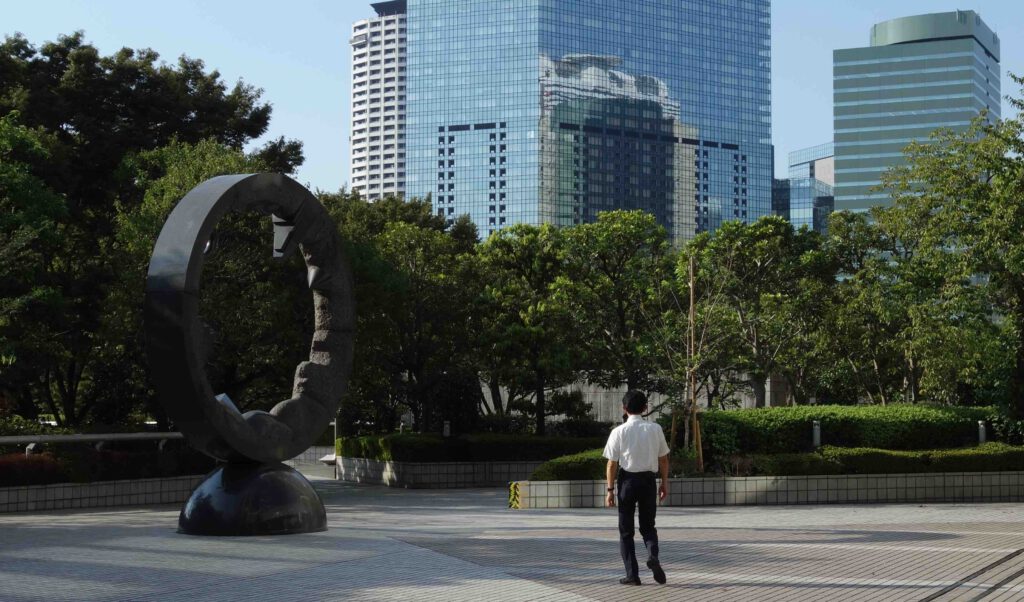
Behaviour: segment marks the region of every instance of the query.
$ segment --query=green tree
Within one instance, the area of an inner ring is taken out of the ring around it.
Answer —
[[[897,283],[890,258],[885,251],[893,246],[878,226],[867,215],[847,212],[835,212],[830,219],[827,247],[837,263],[843,276],[836,285],[835,300],[827,319],[827,328],[835,355],[846,370],[834,371],[833,375],[848,375],[859,395],[875,403],[886,404],[896,393],[901,356],[899,342],[900,333],[908,327],[907,314],[893,290]]]
[[[468,364],[466,345],[475,327],[474,316],[467,306],[477,291],[472,268],[477,236],[471,222],[459,218],[449,225],[444,217],[435,215],[428,200],[389,198],[370,203],[357,194],[336,193],[319,196],[338,225],[353,268],[358,306],[356,343],[352,384],[342,403],[340,429],[348,433],[392,430],[403,412],[413,410],[421,431],[440,427],[440,420],[452,419],[458,429],[475,416],[480,387]]]
[[[536,435],[545,434],[545,417],[549,414],[546,402],[547,391],[573,381],[579,362],[578,354],[574,353],[573,328],[569,313],[556,299],[556,282],[564,274],[564,232],[550,225],[537,226],[515,225],[495,233],[484,242],[480,250],[481,266],[488,279],[482,295],[488,307],[490,340],[497,343],[493,349],[505,364],[501,375],[517,390],[532,390]]]
[[[438,394],[446,390],[450,381],[466,374],[468,339],[466,335],[472,291],[467,288],[460,276],[462,259],[456,239],[446,233],[401,222],[390,223],[377,240],[381,255],[391,269],[387,301],[377,309],[382,313],[389,352],[381,358],[393,373],[401,376],[401,383],[407,405],[415,412],[420,429],[424,431],[439,430],[439,420],[445,418],[463,421],[464,416],[445,416],[441,406],[444,402]],[[475,414],[480,395],[480,386],[476,381],[476,394],[464,411]]]
[[[214,232],[211,250],[205,261],[201,294],[201,314],[208,328],[212,345],[206,368],[212,385],[218,393],[227,393],[243,410],[271,408],[289,391],[294,368],[305,357],[312,328],[312,308],[301,258],[297,256],[275,261],[271,254],[272,229],[268,218],[255,213],[228,214]],[[142,203],[133,207],[121,206],[117,217],[116,258],[121,280],[108,296],[106,318],[97,352],[108,358],[99,366],[117,366],[121,374],[121,395],[96,410],[106,420],[133,410],[118,400],[154,400],[145,378],[145,364],[141,361],[143,345],[142,301],[145,276],[153,246],[167,216],[181,198],[200,182],[218,175],[267,171],[261,160],[209,140],[194,145],[176,142],[160,149],[143,153],[130,163],[136,180],[145,193]],[[162,409],[151,403],[144,410],[162,418]]]
[[[691,244],[691,252],[696,254],[698,268],[706,274],[701,277],[707,280],[719,279],[722,293],[739,327],[739,334],[745,348],[745,369],[749,376],[757,407],[764,407],[766,400],[766,380],[780,368],[780,359],[786,350],[809,334],[809,324],[791,320],[801,304],[799,294],[810,282],[827,280],[830,275],[825,263],[819,258],[820,236],[805,229],[796,231],[782,218],[770,215],[750,225],[739,222],[727,222],[712,234],[699,235]]]
[[[174,141],[192,144],[209,139],[236,150],[266,130],[272,110],[260,100],[261,91],[241,82],[229,89],[216,71],[207,72],[202,61],[182,57],[173,65],[163,64],[155,51],[125,49],[104,57],[78,33],[35,47],[20,35],[5,38],[0,49],[0,116],[17,110],[24,125],[46,133],[49,156],[32,161],[33,173],[64,200],[68,212],[59,225],[59,245],[47,265],[44,279],[62,294],[62,302],[23,326],[36,332],[60,334],[47,339],[35,358],[33,371],[5,374],[2,386],[17,396],[20,407],[48,406],[52,397],[62,409],[57,420],[73,426],[89,419],[89,410],[102,400],[113,403],[121,393],[119,357],[101,350],[118,343],[103,339],[108,290],[121,284],[112,252],[118,202],[124,212],[141,202],[145,191],[136,184],[134,170],[125,167],[127,159],[137,153],[164,147]],[[302,157],[293,143],[280,144],[280,170]]]
[[[608,388],[615,388],[624,384],[630,389],[656,390],[654,354],[656,347],[645,311],[657,290],[651,285],[665,280],[671,269],[666,233],[650,213],[639,211],[612,211],[600,213],[597,221],[565,230],[566,267],[556,286],[560,300],[572,314],[581,342],[581,350],[586,359],[584,374],[587,380]]]
[[[1024,206],[1021,202],[1024,185],[1024,124],[1018,117],[989,124],[987,116],[980,116],[966,132],[938,131],[928,142],[910,144],[906,151],[907,163],[890,171],[884,183],[893,196],[895,211],[912,216],[922,242],[917,259],[919,263],[940,266],[941,294],[932,300],[949,316],[956,317],[961,323],[978,325],[978,318],[986,311],[977,309],[976,299],[983,299],[1005,339],[1010,354],[1006,397],[1011,415],[1016,418],[1024,418]],[[969,361],[952,370],[960,377],[968,377],[981,356],[971,352]],[[1016,109],[1024,108],[1024,101],[1011,97],[1010,102]],[[1017,84],[1024,86],[1024,78],[1011,76]]]
[[[33,398],[27,391],[34,383],[34,367],[41,357],[46,357],[48,341],[59,334],[50,330],[40,330],[34,325],[50,312],[59,311],[63,298],[59,289],[47,275],[52,261],[60,246],[60,235],[57,225],[65,214],[65,206],[62,198],[50,189],[32,167],[45,161],[49,157],[43,133],[18,125],[16,113],[0,118],[0,230],[4,235],[0,240],[0,396],[15,400],[18,413],[34,418],[40,409],[27,402]],[[54,399],[46,398],[51,405]]]

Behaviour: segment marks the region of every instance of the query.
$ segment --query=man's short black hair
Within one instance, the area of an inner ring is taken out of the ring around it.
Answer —
[[[629,414],[641,414],[648,404],[646,396],[642,392],[635,390],[631,390],[626,392],[623,398],[622,404]]]

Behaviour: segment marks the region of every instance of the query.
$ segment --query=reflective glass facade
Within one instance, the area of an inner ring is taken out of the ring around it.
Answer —
[[[888,194],[872,188],[879,186],[883,172],[902,161],[904,147],[913,140],[926,141],[934,130],[945,127],[962,130],[984,109],[993,119],[999,117],[1001,105],[999,54],[999,39],[974,11],[957,11],[900,18],[878,24],[871,29],[871,47],[834,50],[834,120],[836,208],[863,212],[873,206],[889,204]]]
[[[834,148],[832,142],[794,151],[789,154],[789,179],[773,180],[772,203],[773,212],[788,220],[796,228],[803,226],[823,234],[827,231],[828,216],[834,211]]]
[[[770,0],[559,0],[408,0],[407,194],[433,197],[435,210],[446,216],[469,214],[484,236],[499,228],[517,223],[570,225],[594,221],[599,212],[618,208],[647,210],[655,215],[677,242],[731,219],[753,220],[771,211],[770,82]]]

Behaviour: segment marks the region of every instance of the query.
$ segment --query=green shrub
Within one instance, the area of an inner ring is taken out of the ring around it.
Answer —
[[[1015,447],[1000,443],[989,443],[981,446],[957,449],[923,450],[888,450],[869,448],[858,448],[824,447],[817,453],[758,455],[752,456],[752,474],[769,475],[860,474],[888,474],[946,472],[980,472],[1024,470],[1024,447]]]
[[[1016,447],[1001,443],[989,443],[984,445],[973,448],[950,450],[939,450],[931,452],[930,457],[931,468],[933,472],[971,472],[994,471],[1013,471],[1024,470],[1024,448]]]
[[[705,456],[712,464],[727,465],[735,455],[795,453],[812,451],[812,426],[814,419],[821,422],[822,444],[845,447],[865,447],[908,450],[961,447],[977,442],[977,420],[991,421],[997,416],[993,408],[947,407],[897,404],[886,406],[806,406],[729,411],[708,411],[701,415],[702,435]]]
[[[339,438],[337,447],[339,456],[365,458],[384,461],[419,462],[496,461],[532,461],[545,460],[603,445],[606,438],[539,437],[527,435],[478,434],[447,438],[436,435],[410,434],[391,434],[387,435]]]
[[[853,448],[825,447],[820,451],[820,457],[839,466],[843,474],[884,474],[929,472],[928,464],[931,451],[916,451],[888,450],[869,448]],[[819,454],[808,454],[814,456]]]
[[[507,414],[502,416],[494,415],[487,415],[480,417],[477,421],[477,430],[482,433],[494,433],[524,435],[532,434],[535,428],[535,421],[533,416],[522,414]]]
[[[757,454],[736,458],[734,474],[743,476],[752,475],[794,476],[803,475],[924,473],[933,472],[983,472],[1024,470],[1024,448],[1000,443],[988,443],[981,446],[957,449],[919,450],[889,450],[870,448],[848,448],[825,446],[818,452],[799,453]],[[530,480],[592,480],[605,478],[606,461],[601,455],[601,448],[549,460],[536,469]],[[676,468],[678,461],[680,466],[693,456],[684,450],[677,450],[672,459],[672,476],[693,475],[685,468]]]
[[[214,460],[190,448],[170,449],[163,452],[111,450],[97,451],[89,447],[62,446],[51,452],[26,456],[21,452],[0,456],[0,487],[62,483],[79,483],[113,480],[166,477],[201,474],[208,472],[215,467]]]
[[[550,424],[547,428],[547,431],[550,436],[561,437],[601,437],[607,439],[612,429],[618,424],[613,422],[604,422],[591,419],[571,418]]]
[[[27,456],[22,453],[14,453],[10,454],[0,455],[0,487],[50,484],[55,483],[70,482],[64,466],[50,454],[39,454]]]
[[[669,471],[670,477],[681,477],[694,475],[698,474],[697,471],[696,453],[693,447],[685,448],[680,447],[673,451],[670,457],[670,467]]]
[[[603,448],[590,450],[549,460],[537,467],[529,479],[533,481],[586,480],[600,480],[606,477],[607,460],[602,456]]]
[[[748,474],[781,476],[841,474],[843,470],[842,466],[833,460],[814,453],[785,453],[772,455],[762,454],[755,455],[750,458],[750,469]]]

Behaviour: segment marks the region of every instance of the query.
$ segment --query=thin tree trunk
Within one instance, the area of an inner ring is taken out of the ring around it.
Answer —
[[[501,393],[499,380],[493,375],[489,380],[488,385],[491,397],[491,404],[496,415],[501,416],[505,416],[505,408]]]
[[[1011,402],[1010,411],[1013,418],[1020,419],[1024,418],[1024,315],[1018,315],[1018,340],[1015,352],[1015,358],[1013,370],[1011,372],[1009,382],[1009,395]]]
[[[761,378],[754,376],[750,381],[754,394],[756,408],[762,408],[766,407],[766,379]]]
[[[546,412],[545,387],[544,378],[542,373],[538,373],[535,392],[536,400],[535,408],[536,424],[536,434],[542,437],[545,433],[545,410]]]

